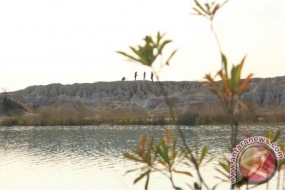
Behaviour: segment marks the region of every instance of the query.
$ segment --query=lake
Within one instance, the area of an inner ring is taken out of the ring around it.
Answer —
[[[127,170],[138,167],[139,165],[123,158],[122,154],[130,151],[129,146],[138,144],[138,137],[141,133],[149,135],[153,133],[158,137],[164,134],[164,126],[115,126],[105,125],[103,126],[78,126],[68,127],[64,126],[42,127],[0,127],[0,190],[91,190],[104,189],[108,190],[113,189],[144,189],[144,180],[141,181],[134,185],[133,180],[139,176],[139,171],[124,175]],[[199,147],[207,146],[210,147],[209,155],[214,156],[228,155],[227,146],[230,141],[230,132],[229,127],[223,126],[198,126],[192,127],[180,126],[187,139],[187,144],[194,146],[195,140],[198,140]],[[171,184],[162,174],[154,173],[150,180],[150,189],[171,189]],[[266,130],[275,130],[280,128],[285,129],[285,126],[268,127],[264,126],[243,126],[239,129],[243,133],[249,133],[255,136],[260,135],[264,135]],[[186,182],[193,183],[193,179],[180,175],[175,177],[178,186],[183,187],[187,187]],[[207,180],[211,185],[213,177],[211,175],[214,171],[213,166],[215,165],[211,164],[203,169],[202,173],[206,175]],[[274,185],[274,178],[270,181],[270,185]],[[175,130],[175,126],[166,126],[169,128]],[[245,138],[240,134],[240,140]],[[284,138],[284,129],[281,136]]]

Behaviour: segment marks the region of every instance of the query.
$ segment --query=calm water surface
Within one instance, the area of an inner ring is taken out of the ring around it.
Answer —
[[[138,144],[138,137],[141,133],[149,135],[153,133],[161,137],[164,133],[164,127],[152,126],[104,126],[64,127],[58,126],[56,127],[4,127],[0,128],[0,189],[3,190],[68,190],[72,189],[76,190],[105,189],[143,189],[144,181],[138,183],[133,186],[133,181],[139,174],[139,172],[125,175],[126,170],[138,167],[138,165],[123,158],[122,153],[129,151],[129,146]],[[200,126],[196,127],[181,127],[185,133],[188,145],[193,145],[198,136],[199,147],[210,146],[210,155],[216,155],[220,156],[227,153],[227,144],[229,144],[230,134],[229,127],[215,126]],[[150,189],[171,189],[169,181],[163,176],[159,174],[154,174],[150,181]],[[267,127],[254,127],[241,127],[241,133],[245,132],[254,135],[263,135],[266,130],[282,128],[282,137],[284,137],[284,132],[285,126]],[[178,186],[186,187],[184,181],[189,179],[175,176]],[[207,175],[215,170],[211,167],[202,170]],[[176,130],[172,125],[167,127]],[[244,139],[241,135],[239,139]]]

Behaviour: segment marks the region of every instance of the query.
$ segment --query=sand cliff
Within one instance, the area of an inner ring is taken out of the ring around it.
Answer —
[[[102,82],[78,84],[67,85],[57,84],[52,84],[44,86],[32,86],[19,91],[9,93],[10,97],[20,102],[30,113],[38,113],[44,110],[49,110],[55,113],[70,112],[79,113],[88,116],[93,116],[100,113],[115,114],[126,114],[131,113],[139,115],[152,116],[160,116],[166,114],[168,110],[158,83],[147,81],[119,81],[115,82]],[[215,96],[207,90],[207,86],[201,82],[162,82],[163,87],[168,96],[176,114],[181,114],[189,112],[206,113],[218,112],[222,111],[221,103]],[[281,77],[267,78],[253,78],[250,82],[247,90],[241,94],[241,99],[249,104],[257,112],[281,112],[285,111],[285,76]]]

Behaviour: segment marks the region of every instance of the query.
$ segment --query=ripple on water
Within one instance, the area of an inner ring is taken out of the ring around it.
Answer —
[[[154,126],[78,126],[71,127],[65,126],[43,127],[0,127],[0,189],[6,190],[39,189],[143,189],[143,182],[133,186],[133,179],[139,175],[139,171],[131,174],[125,175],[127,170],[139,167],[141,165],[129,161],[123,158],[122,153],[129,151],[129,147],[138,144],[138,138],[140,134],[150,135],[152,133],[156,134],[156,139],[164,134],[164,127]],[[193,146],[197,142],[199,147],[207,146],[210,147],[209,155],[221,155],[227,152],[227,147],[230,137],[230,128],[223,126],[200,126],[194,127],[182,126],[180,127],[187,139],[187,143]],[[284,126],[274,127],[253,127],[241,126],[240,133],[244,132],[256,135],[263,135],[267,129],[273,129],[284,128]],[[155,183],[151,182],[152,189],[163,188],[167,189],[171,186],[168,181],[162,176],[158,174],[154,174],[154,179],[159,182]],[[175,130],[175,126],[169,126],[169,128]],[[178,181],[183,179],[178,178]]]

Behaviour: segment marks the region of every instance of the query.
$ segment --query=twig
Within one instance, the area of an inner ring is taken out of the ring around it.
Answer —
[[[186,139],[182,131],[178,125],[175,125],[178,132],[182,141],[183,145],[184,146],[191,157],[191,159],[197,172],[197,174],[201,183],[202,184],[209,190],[209,188],[203,179],[201,175],[197,161],[192,153],[192,152],[188,146],[186,142]],[[163,95],[165,99],[167,105],[169,109],[170,114],[173,121],[174,122],[175,122],[175,118],[173,110],[169,100],[165,92],[157,74],[153,68],[152,66],[152,69],[158,81],[158,83],[161,89]]]

